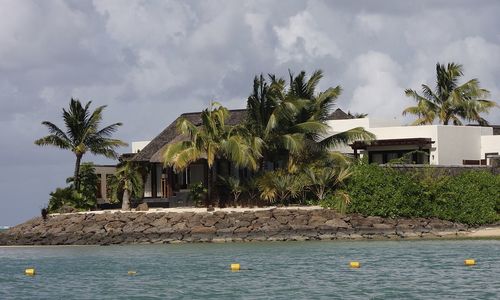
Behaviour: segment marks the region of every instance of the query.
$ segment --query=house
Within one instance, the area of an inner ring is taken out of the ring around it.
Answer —
[[[438,165],[490,165],[492,158],[498,157],[500,150],[500,126],[481,127],[477,126],[430,125],[412,126],[403,126],[394,121],[382,121],[366,117],[366,118],[338,120],[329,120],[328,124],[331,128],[329,134],[333,134],[357,127],[362,127],[375,135],[377,139],[369,142],[357,141],[349,145],[332,149],[355,156],[368,156],[369,162],[382,164],[405,156],[412,163]]]
[[[367,156],[370,162],[383,164],[395,159],[404,157],[416,164],[450,165],[485,164],[490,164],[492,158],[498,157],[500,152],[500,126],[483,127],[475,126],[453,126],[447,125],[403,126],[393,120],[379,120],[367,117],[363,118],[355,118],[338,108],[329,117],[327,123],[331,129],[327,133],[331,135],[357,127],[362,127],[376,135],[376,140],[368,142],[358,141],[351,144],[337,147],[331,150],[358,157]],[[189,185],[197,182],[207,183],[208,175],[206,161],[202,160],[197,161],[181,172],[176,172],[170,167],[165,167],[163,161],[163,153],[169,145],[183,139],[176,130],[176,125],[179,118],[184,117],[196,125],[201,125],[201,112],[183,113],[151,141],[132,142],[132,153],[123,156],[123,160],[129,160],[145,166],[149,173],[145,177],[144,200],[152,206],[168,203],[169,207],[189,205],[188,200]],[[236,167],[226,160],[218,160],[215,165],[215,174],[243,178],[250,175],[248,170]],[[228,125],[241,124],[246,118],[246,109],[230,110],[230,117],[227,121]],[[101,190],[102,200],[106,200],[106,180],[113,168],[95,168],[101,179]]]
[[[204,160],[197,161],[181,172],[174,172],[173,168],[164,166],[163,159],[163,153],[170,144],[180,141],[182,138],[178,133],[176,127],[178,119],[182,117],[187,119],[195,125],[202,125],[201,112],[183,113],[150,142],[145,141],[132,143],[133,152],[136,153],[130,160],[148,167],[149,173],[145,179],[144,198],[148,203],[164,202],[166,198],[170,202],[170,206],[185,205],[187,201],[188,188],[190,184],[201,182],[207,184],[208,169]],[[217,161],[215,166],[216,174],[227,175],[237,177],[243,176],[244,170],[231,165],[229,161]],[[226,123],[229,125],[236,125],[244,122],[246,115],[246,109],[240,109],[238,110],[230,110],[230,116]]]

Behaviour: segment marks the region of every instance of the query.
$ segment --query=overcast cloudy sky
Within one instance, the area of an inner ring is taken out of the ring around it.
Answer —
[[[395,118],[404,123],[409,121],[401,117],[401,110],[412,103],[402,95],[405,88],[418,88],[421,83],[432,84],[436,62],[457,62],[464,65],[466,78],[479,78],[483,86],[492,92],[492,99],[500,99],[500,1],[169,1],[52,1],[0,0],[0,180],[0,225],[13,225],[36,215],[47,202],[49,192],[64,184],[65,178],[71,175],[74,161],[72,153],[52,148],[39,148],[32,141],[48,133],[39,123],[48,119],[60,125],[61,108],[67,106],[71,97],[92,101],[96,105],[109,105],[104,115],[105,123],[120,121],[125,123],[116,136],[127,141],[151,139],[182,112],[201,110],[213,99],[233,108],[242,108],[250,92],[253,75],[260,73],[274,73],[286,76],[288,68],[294,71],[322,69],[325,73],[320,89],[340,84],[345,90],[338,103],[341,108],[382,118]],[[500,123],[500,109],[486,117],[493,123]]]

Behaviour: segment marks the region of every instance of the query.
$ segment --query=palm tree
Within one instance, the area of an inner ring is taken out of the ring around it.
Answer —
[[[318,70],[313,73],[308,80],[304,71],[295,76],[290,72],[290,82],[287,87],[285,80],[269,74],[270,83],[267,83],[263,76],[255,77],[252,92],[247,101],[247,126],[252,135],[260,137],[264,141],[265,149],[261,163],[270,159],[277,161],[276,156],[286,154],[289,169],[294,169],[299,154],[303,157],[312,157],[316,155],[305,155],[304,150],[308,153],[315,152],[321,152],[330,147],[360,139],[371,139],[375,137],[362,128],[356,128],[324,138],[328,128],[327,122],[329,114],[342,90],[340,86],[329,88],[323,92],[317,93],[315,89],[323,76],[322,71]]]
[[[63,117],[65,125],[65,131],[48,121],[41,122],[48,128],[50,135],[46,136],[35,141],[35,144],[41,146],[50,145],[65,149],[71,150],[76,156],[74,175],[75,188],[78,190],[80,185],[79,173],[81,160],[84,154],[89,151],[96,155],[103,155],[109,158],[117,158],[118,154],[115,150],[118,147],[128,145],[121,140],[109,138],[123,123],[115,123],[100,129],[99,128],[102,118],[102,112],[106,106],[100,106],[91,113],[90,108],[91,100],[83,107],[79,100],[71,98],[69,110],[63,109]]]
[[[109,183],[110,188],[112,192],[113,198],[117,199],[120,192],[123,192],[122,201],[122,210],[130,210],[130,201],[131,197],[140,197],[143,192],[143,182],[141,173],[138,165],[133,163],[134,162],[127,161],[117,168],[114,174]]]
[[[227,177],[219,176],[219,178],[232,195],[233,197],[233,206],[235,207],[237,206],[238,200],[241,195],[244,191],[244,187],[242,183],[239,178],[236,178],[231,176]]]
[[[253,170],[258,169],[258,161],[262,144],[261,140],[257,137],[252,137],[246,134],[245,130],[237,126],[230,126],[225,123],[229,115],[229,111],[224,107],[217,103],[212,103],[211,107],[204,110],[201,114],[202,124],[198,127],[188,120],[184,118],[179,119],[177,126],[177,130],[188,139],[169,145],[163,155],[165,165],[172,166],[177,171],[183,170],[190,164],[200,159],[206,159],[208,168],[208,204],[212,203],[212,190],[214,174],[214,164],[217,159],[224,158],[229,160],[234,163],[237,167],[247,167]]]
[[[403,112],[403,115],[410,114],[415,115],[419,118],[412,123],[416,125],[432,124],[436,118],[444,125],[448,125],[451,121],[454,125],[462,125],[462,120],[476,122],[480,125],[488,125],[488,122],[479,115],[482,113],[488,113],[490,109],[496,106],[496,102],[489,100],[485,100],[489,95],[489,90],[480,88],[478,79],[472,79],[460,85],[459,80],[463,73],[463,65],[448,62],[447,66],[437,63],[436,68],[436,86],[433,91],[428,85],[422,84],[422,95],[418,94],[415,90],[409,89],[405,89],[405,95],[415,100],[418,105],[406,108]]]
[[[326,167],[310,167],[303,170],[307,179],[310,189],[317,198],[320,201],[324,200],[325,196],[332,190],[351,176],[352,173],[349,168],[341,167],[337,169]]]

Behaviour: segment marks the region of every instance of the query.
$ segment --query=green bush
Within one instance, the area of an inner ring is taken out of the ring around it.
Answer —
[[[95,198],[88,198],[83,194],[75,190],[71,187],[67,187],[65,188],[57,188],[55,192],[50,193],[50,197],[48,207],[48,211],[52,213],[55,212],[60,212],[60,209],[64,207],[72,207],[78,210],[87,210],[95,207]]]
[[[449,178],[437,188],[436,200],[434,208],[434,215],[439,218],[447,220],[451,220],[473,225],[479,225],[494,222],[499,219],[499,211],[498,207],[500,200],[500,176],[495,176],[488,172],[484,171],[471,171]]]
[[[97,207],[97,201],[96,197],[97,191],[97,184],[98,178],[95,173],[95,169],[92,163],[82,163],[80,170],[80,186],[78,190],[75,189],[74,178],[70,177],[67,179],[68,187],[62,188],[57,188],[54,192],[50,193],[50,197],[48,207],[47,206],[49,212],[59,212],[62,207],[72,207],[78,210],[87,210]]]
[[[474,225],[479,225],[493,222],[499,219],[500,177],[484,171],[475,171],[463,173],[457,176],[437,176],[431,172],[418,173],[414,172],[402,172],[386,167],[382,167],[374,165],[361,164],[354,167],[354,171],[346,186],[346,190],[351,198],[351,203],[347,208],[347,212],[386,217],[432,217]]]

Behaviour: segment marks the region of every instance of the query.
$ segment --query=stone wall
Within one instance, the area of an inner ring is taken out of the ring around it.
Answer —
[[[49,216],[47,220],[36,218],[12,228],[0,234],[0,245],[83,245],[96,244],[100,245],[148,243],[209,242],[307,240],[368,239],[430,238],[445,236],[456,236],[469,230],[465,225],[434,219],[386,219],[378,217],[364,217],[357,215],[341,215],[329,209],[283,209],[231,212],[222,211],[197,213],[191,212],[129,212],[81,213]]]

